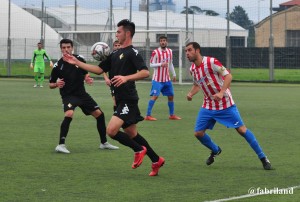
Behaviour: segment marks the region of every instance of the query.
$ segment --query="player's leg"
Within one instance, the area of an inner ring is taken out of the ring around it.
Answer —
[[[37,87],[39,84],[38,78],[39,76],[39,70],[38,65],[35,64],[34,67],[34,77],[35,83],[33,87]]]
[[[147,112],[145,119],[146,120],[152,121],[156,121],[157,119],[151,116],[153,107],[154,107],[154,105],[159,96],[161,91],[162,85],[160,82],[152,81],[152,87],[150,93],[151,98],[148,103]]]
[[[64,115],[64,119],[61,124],[60,129],[60,134],[59,143],[55,149],[55,151],[62,153],[70,153],[70,151],[66,148],[65,143],[66,138],[69,130],[70,124],[72,120],[74,112],[74,110],[72,109],[65,111]]]
[[[106,129],[105,118],[104,113],[99,109],[95,109],[91,114],[96,120],[97,125],[97,129],[100,137],[100,144],[99,148],[102,149],[106,149],[115,150],[120,148],[111,144],[107,142],[106,133]]]
[[[40,84],[39,82],[41,88],[42,87],[43,87],[44,78],[45,68],[45,63],[41,63],[40,66],[39,70],[40,78]]]
[[[247,129],[245,125],[244,125],[237,128],[236,129],[239,134],[243,137],[245,138],[245,139],[253,150],[254,150],[258,157],[261,161],[263,165],[264,169],[269,170],[271,169],[271,165],[269,160],[267,158],[257,140],[254,134],[248,129]]]
[[[164,82],[161,91],[163,95],[168,97],[168,101],[169,115],[169,119],[172,120],[178,120],[182,119],[180,117],[175,115],[174,112],[174,107],[175,109],[174,104],[175,106],[174,101],[174,91],[173,86],[171,81],[167,82]]]

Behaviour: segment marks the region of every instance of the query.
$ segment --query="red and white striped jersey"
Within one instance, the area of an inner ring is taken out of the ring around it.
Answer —
[[[152,80],[159,82],[167,82],[171,80],[170,77],[170,70],[172,74],[174,76],[176,76],[174,69],[173,62],[173,54],[171,49],[167,48],[164,49],[164,50],[159,47],[153,51],[150,60],[150,67],[153,67],[154,71],[153,72]],[[168,63],[169,68],[161,67],[161,64],[165,62],[169,62]]]
[[[216,58],[204,56],[201,65],[197,66],[193,63],[190,68],[190,72],[193,78],[195,84],[201,87],[204,97],[203,103],[202,107],[211,110],[222,110],[227,108],[233,105],[234,103],[230,89],[225,90],[223,98],[220,101],[214,100],[212,96],[220,91],[223,85],[225,75],[230,74],[226,69]]]

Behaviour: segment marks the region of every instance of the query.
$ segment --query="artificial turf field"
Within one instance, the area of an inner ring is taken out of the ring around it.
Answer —
[[[66,143],[71,154],[67,155],[54,153],[54,149],[58,142],[59,130],[63,115],[58,89],[50,90],[45,83],[44,88],[33,88],[33,79],[0,79],[0,149],[0,201],[96,201],[214,201],[219,199],[230,200],[237,195],[236,201],[300,201],[300,168],[299,114],[300,84],[274,84],[232,83],[231,88],[235,101],[246,125],[255,135],[275,170],[265,171],[254,153],[243,138],[233,130],[217,124],[214,130],[208,132],[213,139],[223,150],[212,166],[206,166],[205,161],[210,152],[193,136],[194,122],[202,102],[202,94],[196,95],[191,103],[186,100],[186,94],[192,85],[174,85],[175,95],[175,113],[183,118],[179,121],[168,121],[167,99],[161,96],[154,106],[153,115],[159,120],[155,122],[144,121],[138,124],[139,131],[148,141],[159,155],[164,156],[167,161],[156,178],[147,176],[151,170],[151,163],[147,156],[139,169],[132,170],[133,153],[130,149],[109,138],[109,142],[119,146],[120,151],[99,150],[99,138],[93,117],[87,117],[77,108]],[[104,112],[108,123],[112,113],[112,103],[108,87],[102,82],[96,81],[94,85],[85,88],[94,97]],[[247,197],[248,189],[279,189],[293,187],[293,194],[267,194],[260,196]],[[140,99],[139,105],[142,113],[145,114],[149,97],[150,83],[137,83]]]

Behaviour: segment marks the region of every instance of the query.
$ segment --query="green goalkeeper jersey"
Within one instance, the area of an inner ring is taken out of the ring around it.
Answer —
[[[32,58],[31,63],[39,64],[44,63],[44,59],[45,57],[49,60],[47,61],[51,61],[51,58],[49,57],[44,49],[37,49],[33,51],[35,52],[34,53]]]

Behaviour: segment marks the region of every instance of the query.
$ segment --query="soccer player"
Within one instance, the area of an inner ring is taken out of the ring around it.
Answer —
[[[265,170],[270,170],[271,166],[270,162],[267,158],[254,135],[249,129],[247,129],[240,115],[237,107],[234,102],[230,89],[229,89],[232,78],[232,76],[222,64],[217,59],[212,57],[202,56],[200,52],[200,45],[196,42],[191,42],[186,45],[185,51],[187,59],[193,63],[190,68],[190,72],[194,80],[194,84],[187,95],[187,100],[191,101],[193,96],[199,91],[202,90],[204,97],[203,104],[198,114],[195,126],[195,137],[205,146],[212,151],[205,164],[210,165],[214,162],[215,157],[221,153],[221,148],[216,144],[212,140],[206,132],[207,128],[212,130],[216,122],[219,122],[229,128],[234,128],[248,143],[255,152],[262,163]]]
[[[113,101],[113,111],[117,110],[116,109],[116,104],[114,92],[114,87],[115,86],[111,85],[111,81],[108,75],[107,75],[104,71],[103,76],[105,80],[106,86],[107,84],[110,88],[111,93]],[[114,51],[118,50],[121,46],[118,40],[115,40],[113,43],[113,51]]]
[[[90,95],[86,91],[84,85],[84,81],[88,84],[92,85],[93,79],[89,75],[87,71],[81,69],[74,65],[65,62],[62,58],[55,64],[53,69],[52,69],[49,86],[52,89],[59,88],[63,104],[64,114],[64,118],[61,124],[60,130],[60,134],[59,143],[55,149],[55,151],[63,153],[70,153],[70,151],[66,148],[65,143],[66,138],[69,130],[70,124],[73,118],[75,109],[79,106],[85,115],[92,115],[96,119],[97,127],[98,132],[100,137],[100,149],[109,149],[114,150],[119,148],[107,142],[106,133],[106,129],[104,113],[101,110],[98,105]],[[68,39],[62,39],[60,42],[61,53],[72,53],[73,49],[73,41]],[[79,55],[72,55],[84,63],[86,62],[83,57]]]
[[[42,44],[40,41],[37,45],[38,49],[34,50],[33,55],[30,66],[31,69],[34,69],[34,78],[36,82],[34,86],[33,86],[34,88],[39,87],[37,86],[43,87],[44,76],[45,68],[45,63],[44,58],[46,57],[50,64],[51,69],[53,66],[53,64],[50,57],[49,57],[44,49],[42,49]],[[39,79],[40,76],[40,81]]]
[[[135,169],[141,165],[144,157],[147,153],[152,162],[152,170],[149,175],[154,176],[158,175],[159,170],[165,161],[163,157],[158,156],[148,143],[138,131],[137,127],[137,123],[143,120],[138,105],[138,94],[136,88],[135,81],[149,77],[149,71],[137,49],[132,46],[132,39],[135,33],[135,24],[127,19],[123,19],[117,24],[118,28],[116,34],[116,36],[122,47],[117,51],[113,52],[108,58],[99,64],[99,66],[83,63],[75,57],[69,54],[64,54],[64,60],[77,66],[87,71],[99,74],[105,72],[109,72],[114,90],[117,107],[107,127],[107,134],[112,138],[124,145],[131,148],[135,153],[132,168]],[[123,128],[124,132],[119,130]]]
[[[168,43],[166,36],[160,36],[159,40],[160,46],[159,48],[155,49],[152,53],[150,61],[150,65],[154,70],[152,78],[152,88],[150,92],[150,96],[152,96],[148,103],[147,113],[145,119],[149,121],[154,121],[158,120],[151,115],[153,107],[161,92],[166,97],[168,97],[169,117],[170,120],[178,120],[182,119],[174,114],[174,92],[172,83],[170,77],[170,70],[173,76],[172,82],[176,82],[176,74],[174,69],[173,60],[173,54],[171,49],[167,47]]]

